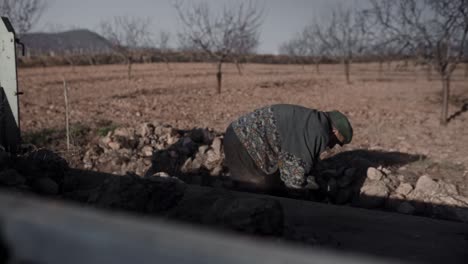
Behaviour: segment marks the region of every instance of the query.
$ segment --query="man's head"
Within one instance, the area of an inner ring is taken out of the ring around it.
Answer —
[[[331,137],[328,145],[331,149],[337,144],[342,146],[351,142],[353,135],[353,130],[351,125],[348,119],[345,115],[338,111],[331,111],[327,113],[331,122]]]

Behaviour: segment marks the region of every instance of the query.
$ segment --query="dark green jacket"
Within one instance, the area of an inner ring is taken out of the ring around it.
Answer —
[[[261,170],[267,174],[273,174],[279,170],[281,179],[288,188],[303,188],[306,184],[306,177],[314,166],[319,158],[321,152],[325,150],[328,144],[331,125],[326,113],[296,105],[279,104],[265,107],[257,110],[242,117],[232,123],[235,132],[241,142],[255,163]]]

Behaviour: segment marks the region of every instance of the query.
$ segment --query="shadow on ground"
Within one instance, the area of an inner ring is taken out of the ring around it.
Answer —
[[[468,227],[461,223],[444,221],[427,218],[318,203],[249,193],[233,192],[228,190],[185,184],[174,178],[143,178],[132,175],[120,176],[80,170],[71,170],[65,183],[63,198],[95,207],[114,210],[122,210],[147,216],[155,216],[191,224],[195,229],[199,225],[231,232],[233,231],[282,243],[293,243],[332,250],[341,253],[357,253],[389,260],[428,263],[464,263],[468,255],[466,248],[468,244]]]
[[[117,175],[74,169],[66,169],[62,181],[57,181],[60,185],[60,191],[53,198],[108,210],[123,211],[147,217],[156,217],[174,221],[181,221],[198,229],[199,225],[227,232],[234,232],[281,243],[293,243],[303,246],[317,247],[343,253],[356,253],[400,262],[404,261],[426,263],[464,263],[468,257],[468,228],[465,224],[379,211],[356,208],[264,195],[231,191],[219,186],[217,188],[187,184],[174,177],[140,177],[134,174]],[[355,150],[338,154],[323,161],[323,169],[338,169],[344,167],[352,167],[363,171],[372,166],[401,166],[424,158],[403,153],[360,150]],[[437,205],[438,208],[449,210],[468,210],[465,208],[453,208]],[[423,207],[435,205],[422,203]],[[27,188],[26,193],[34,190]]]

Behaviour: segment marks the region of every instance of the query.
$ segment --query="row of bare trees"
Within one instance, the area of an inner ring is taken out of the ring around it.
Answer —
[[[307,25],[291,40],[281,46],[280,51],[298,58],[309,57],[315,62],[317,72],[319,72],[319,63],[324,57],[342,61],[347,83],[350,83],[350,67],[355,57],[370,54],[379,59],[380,65],[391,56],[408,56],[417,57],[420,62],[436,69],[442,81],[443,101],[441,123],[446,124],[448,116],[448,102],[450,94],[450,82],[453,71],[467,57],[468,13],[468,0],[368,0],[370,5],[365,9],[358,10],[339,8],[335,9],[327,19]],[[228,60],[240,62],[245,55],[254,52],[259,43],[260,26],[263,20],[263,11],[254,0],[237,2],[226,5],[219,11],[211,9],[206,2],[185,2],[181,0],[174,0],[174,6],[182,27],[178,36],[180,47],[205,53],[217,62],[217,92],[221,93],[223,70],[223,63]],[[100,24],[100,33],[111,42],[114,50],[124,58],[128,66],[128,78],[131,78],[131,70],[134,56],[138,56],[138,52],[147,47],[156,47],[167,52],[170,34],[163,32],[153,38],[150,32],[150,19],[137,17],[115,17]],[[39,18],[47,4],[46,0],[0,0],[0,13],[10,18],[20,34],[28,32]]]
[[[279,52],[294,56],[310,56],[316,60],[317,70],[320,59],[324,56],[338,60],[343,63],[347,82],[350,83],[350,65],[356,55],[371,55],[379,59],[381,66],[384,59],[393,56],[409,56],[416,57],[420,62],[436,69],[442,82],[443,102],[440,123],[446,125],[448,118],[448,102],[450,94],[450,81],[452,73],[461,62],[467,58],[468,43],[467,39],[468,31],[468,0],[369,0],[370,7],[362,10],[340,9],[334,10],[329,20],[309,24],[291,40],[283,44]]]
[[[246,1],[226,6],[219,12],[213,11],[206,2],[187,3],[175,0],[174,5],[182,25],[182,31],[178,34],[179,46],[192,51],[202,51],[217,62],[217,71],[216,75],[217,85],[217,92],[221,94],[222,84],[222,66],[227,59],[236,61],[240,72],[240,62],[245,55],[254,52],[259,42],[259,30],[263,15],[262,11],[254,2]],[[126,59],[128,67],[128,79],[131,75],[131,67],[134,55],[138,55],[138,50],[147,47],[155,47],[163,52],[169,50],[168,43],[170,35],[166,32],[161,32],[158,36],[152,37],[149,28],[150,20],[142,18],[116,17],[109,21],[105,21],[100,24],[100,33],[111,42],[116,52]]]

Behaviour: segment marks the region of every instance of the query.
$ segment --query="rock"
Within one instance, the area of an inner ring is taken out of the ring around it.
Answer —
[[[33,182],[33,187],[37,192],[48,195],[54,195],[58,194],[59,190],[59,187],[57,183],[51,179],[47,177],[40,177],[42,178],[35,179]]]
[[[143,123],[140,130],[140,136],[143,137],[147,137],[154,134],[155,126],[153,124],[149,123]]]
[[[178,142],[179,138],[178,136],[169,136],[167,140],[167,144],[170,145],[172,145]]]
[[[442,193],[444,193],[448,195],[455,196],[459,195],[459,193],[457,187],[453,184],[447,183],[442,181],[438,181],[441,192]]]
[[[387,168],[382,168],[382,170],[381,170],[384,174],[388,176],[389,175],[391,174],[391,170],[390,170]]]
[[[111,141],[113,142],[109,142],[108,145],[112,150],[119,150],[121,148],[121,144],[117,142]]]
[[[221,138],[217,137],[215,139],[214,137],[213,144],[212,142],[211,147],[213,150],[217,155],[221,155],[222,153],[222,142]]]
[[[405,197],[401,194],[396,193],[392,193],[386,200],[385,203],[385,207],[388,209],[395,210],[399,207],[401,203],[405,201]]]
[[[157,177],[161,177],[166,178],[171,177],[168,173],[164,172],[157,172],[159,173],[155,173],[153,176]]]
[[[38,149],[24,156],[18,158],[15,164],[15,169],[21,174],[26,177],[27,180],[33,180],[37,178],[48,177],[60,186],[63,182],[66,171],[69,169],[67,161],[55,153],[49,150],[45,149]]]
[[[223,170],[223,167],[222,166],[219,166],[215,167],[212,171],[211,169],[210,175],[213,176],[219,176]]]
[[[399,185],[400,182],[394,177],[386,177],[384,178],[383,178],[382,182],[384,182],[391,190],[395,190]]]
[[[222,161],[222,158],[220,153],[216,153],[215,151],[210,149],[206,153],[206,157],[203,163],[203,165],[206,169],[211,170],[218,166]]]
[[[367,178],[371,180],[377,181],[381,180],[384,176],[384,174],[379,170],[373,167],[369,167],[367,170]]]
[[[340,175],[336,169],[326,169],[328,170],[321,171],[319,174],[319,178],[321,178],[327,181],[332,178],[338,178]]]
[[[345,170],[344,174],[338,180],[338,185],[341,189],[342,188],[349,186],[354,180],[354,178],[356,171],[356,169],[354,168],[350,168],[346,170]]]
[[[192,156],[198,149],[198,148],[197,144],[192,141],[189,137],[184,137],[179,141],[180,143],[178,149],[178,151],[185,155],[190,156]]]
[[[151,157],[153,153],[153,148],[150,146],[144,146],[141,151],[144,157]]]
[[[112,141],[110,137],[108,136],[104,136],[106,137],[102,137],[99,141],[99,145],[104,148],[108,148],[109,147],[109,143]]]
[[[405,196],[409,195],[413,190],[413,188],[411,184],[407,183],[400,183],[400,184],[396,190],[395,191],[396,193],[401,194]]]
[[[205,157],[204,156],[199,153],[201,152],[197,153],[195,157],[192,161],[192,163],[191,165],[192,171],[196,171],[199,170],[204,162]]]
[[[7,170],[0,171],[0,183],[1,185],[12,186],[18,186],[23,185],[26,181],[26,179],[14,169],[5,169]]]
[[[183,199],[168,215],[169,218],[175,219],[183,221],[188,219],[192,222],[198,222],[209,226],[220,227],[253,234],[270,235],[282,235],[284,226],[284,218],[283,209],[281,205],[277,200],[266,198],[243,197],[230,194],[217,190],[210,193],[204,193],[189,199]]]
[[[397,212],[405,214],[414,214],[416,210],[414,206],[410,203],[405,201],[406,202],[402,202],[397,208]]]
[[[171,177],[156,177],[142,178],[132,174],[116,177],[109,177],[99,188],[95,193],[88,198],[88,202],[94,204],[99,207],[113,209],[117,208],[134,212],[150,214],[156,215],[175,207],[181,199],[185,193],[186,185]]]
[[[345,204],[350,201],[352,197],[353,191],[351,188],[343,188],[345,189],[340,189],[337,194],[335,199],[335,203],[340,205]]]
[[[434,195],[439,192],[439,184],[427,175],[424,175],[420,177],[416,183],[414,190],[428,196]]]
[[[454,208],[450,208],[452,209],[456,219],[463,222],[468,223],[468,208],[463,208],[458,207]]]
[[[194,129],[190,132],[189,136],[194,142],[206,145],[211,143],[212,137],[210,134],[210,132],[206,129],[196,128],[198,129]]]
[[[134,137],[135,133],[135,130],[133,128],[129,128],[121,127],[120,128],[116,128],[113,133],[114,138],[116,136],[117,136],[121,137],[126,138]]]
[[[201,145],[198,149],[198,153],[202,154],[204,155],[209,148],[209,146],[205,145]]]
[[[366,208],[374,208],[382,206],[384,204],[385,200],[389,195],[389,190],[385,183],[378,181],[366,181],[366,184],[360,190],[359,205]]]
[[[181,168],[181,172],[184,173],[189,173],[193,172],[192,167],[192,158],[188,158],[183,164]]]

